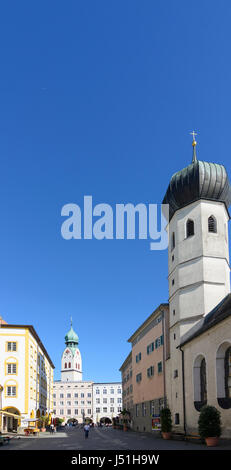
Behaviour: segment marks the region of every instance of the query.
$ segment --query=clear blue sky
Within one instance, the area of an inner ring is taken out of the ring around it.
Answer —
[[[69,203],[82,204],[84,195],[93,195],[93,203],[160,203],[173,173],[189,164],[192,152],[190,130],[198,130],[197,158],[225,164],[230,176],[231,95],[230,91],[231,77],[230,46],[231,40],[231,6],[229,1],[197,0],[192,3],[184,0],[158,0],[76,1],[21,1],[2,2],[0,12],[0,202],[1,209],[0,256],[0,314],[9,323],[32,324],[46,347],[56,367],[55,378],[60,379],[60,366],[65,336],[72,316],[74,329],[79,334],[85,380],[104,381],[120,380],[119,368],[131,348],[127,340],[135,330],[160,303],[168,301],[167,252],[149,251],[149,242],[141,240],[63,240],[60,234],[62,205]]]

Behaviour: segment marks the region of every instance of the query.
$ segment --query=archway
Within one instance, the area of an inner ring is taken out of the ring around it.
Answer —
[[[107,426],[111,424],[112,424],[112,420],[108,417],[103,417],[100,419],[100,423],[101,425],[104,424]]]
[[[5,407],[3,410],[3,431],[8,432],[17,432],[17,430],[21,423],[21,416],[20,412],[17,408],[13,407]]]

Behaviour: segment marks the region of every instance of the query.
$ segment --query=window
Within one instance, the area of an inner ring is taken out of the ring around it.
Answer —
[[[122,393],[122,390],[119,388],[117,391],[118,394]]]
[[[74,396],[76,398],[78,398],[78,393],[75,393]]]
[[[100,390],[98,389],[96,389],[96,394],[100,394]]]
[[[217,233],[217,225],[216,218],[214,216],[210,216],[208,219],[208,231],[213,233]]]
[[[91,409],[88,409],[87,412],[90,416],[91,414]]]
[[[64,398],[64,394],[60,394],[60,398]]]
[[[104,388],[103,390],[103,394],[107,394],[107,389]]]
[[[136,363],[138,363],[141,359],[141,352],[139,352],[136,356]]]
[[[114,390],[113,387],[110,391],[111,394],[114,394]]]
[[[194,363],[193,369],[193,373],[194,395],[194,405],[196,410],[199,411],[207,402],[207,389],[206,368],[206,362],[204,356],[200,355],[196,358],[196,359]]]
[[[154,342],[153,342],[147,346],[147,353],[148,355],[152,352],[154,351]]]
[[[175,234],[173,231],[171,239],[171,249],[172,251],[175,247]]]
[[[7,374],[16,374],[17,372],[17,368],[15,363],[10,363],[8,364],[7,365]]]
[[[65,368],[67,368],[67,363],[65,363]]]
[[[158,365],[158,374],[162,373],[162,362],[159,362]]]
[[[81,398],[84,398],[84,393],[81,393]]]
[[[71,409],[67,409],[67,414],[70,415],[71,415]]]
[[[107,398],[103,398],[103,403],[107,403]]]
[[[144,401],[142,404],[142,415],[143,417],[146,416],[146,404]]]
[[[70,406],[71,406],[71,401],[67,401],[67,405]]]
[[[175,423],[176,425],[180,424],[179,413],[176,413],[175,416]]]
[[[62,402],[61,400],[59,404],[61,405],[59,406],[61,406],[65,405],[64,404],[63,400]]]
[[[140,373],[136,375],[136,381],[137,383],[141,382],[142,378],[142,374]]]
[[[78,405],[78,401],[74,401],[74,405]]]
[[[62,409],[60,409],[60,413],[58,414],[63,415],[64,415],[64,410]]]
[[[100,408],[98,407],[96,407],[96,413],[100,413]]]
[[[117,403],[122,403],[122,398],[117,398]]]
[[[110,403],[114,403],[114,398],[110,398]]]
[[[114,412],[114,407],[110,407],[110,412]]]
[[[78,409],[75,409],[74,412],[75,415],[78,415]]]
[[[54,392],[53,397],[54,398],[56,398],[56,394]]]
[[[187,238],[194,235],[194,221],[190,219],[188,219],[186,225],[186,236]]]
[[[69,361],[68,367],[71,368],[71,363]]]
[[[96,398],[96,403],[99,404],[100,404],[100,398]]]
[[[16,346],[16,342],[7,342],[7,351],[15,351],[17,350]]]
[[[71,396],[71,394],[69,392],[67,395],[67,398],[70,398]]]
[[[103,407],[103,412],[107,413],[107,407]]]
[[[16,386],[7,386],[7,396],[16,396]]]
[[[154,366],[150,366],[147,370],[147,377],[152,377],[154,374]]]
[[[136,411],[136,417],[140,416],[139,415],[139,406],[137,403],[135,407]]]
[[[174,378],[177,378],[178,376],[178,370],[174,370]]]
[[[119,414],[122,410],[122,408],[120,407],[119,408],[118,406],[117,411]]]
[[[91,397],[91,393],[88,393],[87,396],[90,397]]]

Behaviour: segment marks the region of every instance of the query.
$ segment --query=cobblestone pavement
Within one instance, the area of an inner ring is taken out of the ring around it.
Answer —
[[[85,440],[83,428],[70,427],[63,432],[58,432],[52,436],[50,433],[39,437],[25,437],[12,439],[9,445],[0,446],[0,452],[17,450],[71,450],[75,451],[90,450],[209,450],[231,450],[230,442],[220,440],[220,446],[214,448],[208,448],[203,444],[171,440],[167,441],[162,439],[154,433],[152,434],[148,433],[126,432],[109,428],[94,428],[90,430],[89,438]]]

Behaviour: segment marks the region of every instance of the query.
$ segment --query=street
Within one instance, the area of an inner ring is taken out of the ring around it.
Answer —
[[[208,448],[203,444],[171,440],[165,441],[156,434],[129,432],[124,432],[120,430],[115,430],[110,427],[96,428],[91,429],[89,435],[88,439],[85,439],[83,428],[67,427],[64,431],[60,431],[52,435],[47,432],[37,437],[17,437],[12,439],[9,445],[0,446],[0,452],[18,450],[71,450],[75,451],[92,450],[153,450],[217,450],[231,450],[230,442],[221,441],[219,446],[215,448]]]

